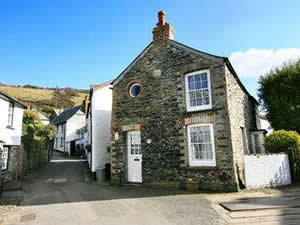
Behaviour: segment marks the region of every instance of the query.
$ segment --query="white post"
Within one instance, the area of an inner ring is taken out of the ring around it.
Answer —
[[[3,143],[0,143],[0,177],[2,173],[2,164],[3,166],[2,157],[3,147]]]

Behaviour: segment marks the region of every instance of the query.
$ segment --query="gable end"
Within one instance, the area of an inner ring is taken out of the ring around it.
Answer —
[[[140,60],[148,53],[151,48],[153,43],[151,42],[135,59],[127,66],[129,67],[126,67],[116,79],[114,79],[111,83],[113,86],[117,85],[123,78],[128,71]]]

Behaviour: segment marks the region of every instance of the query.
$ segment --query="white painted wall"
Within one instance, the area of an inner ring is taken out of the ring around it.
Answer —
[[[111,121],[112,99],[112,94],[111,85],[107,85],[107,86],[100,88],[95,87],[93,91],[93,95],[91,101],[91,109],[92,117],[91,115],[92,127],[92,167],[91,169],[93,173],[97,171],[105,168],[105,164],[110,162],[110,153],[107,152],[107,149],[110,145]]]
[[[13,123],[13,129],[7,128],[8,122],[8,111],[9,101],[0,98],[0,140],[4,141],[6,146],[7,145],[20,145],[21,143],[22,129],[22,125],[24,109],[23,106],[22,106],[17,103],[16,102],[14,106]]]
[[[85,116],[83,112],[79,110],[79,111],[70,118],[66,123],[66,135],[65,139],[66,147],[66,153],[67,151],[70,155],[70,142],[76,140],[77,140],[80,138],[78,134],[76,133],[78,129],[80,129],[84,127],[85,125]]]
[[[287,154],[273,154],[271,155],[245,155],[245,180],[247,189],[253,189],[265,187],[272,187],[286,185],[291,184],[291,179],[289,163],[288,156]]]
[[[64,148],[65,144],[65,133],[66,123],[62,123],[64,124],[58,124],[60,125],[56,126],[56,136],[54,145],[54,149],[60,151],[64,152],[65,146]],[[63,140],[63,144],[61,147],[61,137]]]
[[[50,121],[46,116],[39,112],[38,113],[39,117],[41,121],[44,125],[49,125]]]
[[[70,146],[71,146],[70,142],[80,140],[80,136],[77,134],[77,130],[83,128],[85,125],[85,116],[83,112],[79,110],[72,117],[64,123],[57,126],[57,129],[55,143],[54,148],[59,151],[64,151],[69,153],[70,155]],[[65,145],[61,146],[61,138],[63,138],[64,144]],[[82,142],[86,142],[87,137],[85,137],[82,141]],[[61,126],[63,126],[63,131],[62,133]],[[56,142],[58,143],[56,146]]]

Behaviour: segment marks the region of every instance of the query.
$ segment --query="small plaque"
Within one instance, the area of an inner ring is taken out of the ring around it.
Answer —
[[[119,134],[116,132],[114,137],[115,141],[118,141],[119,139]]]

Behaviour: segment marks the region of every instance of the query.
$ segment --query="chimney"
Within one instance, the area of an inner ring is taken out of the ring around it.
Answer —
[[[166,22],[166,13],[163,11],[159,11],[158,16],[158,21],[157,25],[153,30],[153,42],[155,43],[159,43],[164,42],[170,39],[170,40],[174,40],[174,37],[175,33],[172,25],[167,23]]]
[[[84,106],[85,116],[86,120],[88,117],[88,105],[89,103],[88,96],[85,96],[85,98],[83,102]]]

